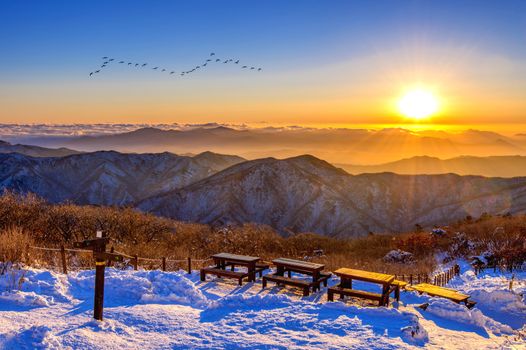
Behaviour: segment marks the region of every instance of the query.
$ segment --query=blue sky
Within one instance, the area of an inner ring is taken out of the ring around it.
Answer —
[[[406,50],[409,57],[407,61],[425,66],[428,62],[417,62],[433,56],[436,50],[452,50],[451,56],[456,57],[455,47],[465,50],[475,56],[496,55],[512,62],[526,61],[526,1],[234,1],[12,1],[0,0],[0,90],[10,110],[0,112],[0,121],[48,121],[50,113],[31,112],[26,103],[34,100],[37,107],[42,103],[41,98],[48,93],[42,86],[49,86],[54,91],[45,104],[59,119],[74,117],[75,111],[72,105],[78,105],[81,119],[87,118],[81,109],[94,102],[102,110],[100,91],[120,90],[116,105],[125,103],[129,83],[160,84],[153,88],[160,99],[143,103],[170,104],[166,96],[177,93],[186,110],[191,110],[196,94],[210,93],[209,88],[216,83],[244,95],[253,87],[253,95],[262,96],[257,105],[279,101],[269,90],[287,85],[291,94],[309,75],[323,67],[336,66],[375,55],[389,61],[394,51]],[[269,79],[245,81],[238,71],[216,69],[206,73],[199,72],[198,82],[186,86],[184,95],[175,87],[171,90],[164,77],[125,70],[116,71],[100,80],[98,86],[88,81],[87,74],[99,64],[101,55],[154,64],[182,70],[207,56],[212,50],[222,57],[231,57],[263,67]],[[219,95],[210,97],[211,110],[201,114],[213,118],[215,107],[221,119],[231,114],[233,121],[243,121],[243,113],[230,105],[236,105],[235,96]],[[166,118],[156,112],[154,118],[163,121],[172,116],[182,117],[183,111],[167,108]],[[60,89],[68,96],[72,96],[72,89],[78,89],[77,97],[68,97],[67,108],[61,110]],[[126,111],[112,110],[104,111],[104,121],[110,121],[113,112],[122,119]],[[338,97],[343,85],[319,81],[329,90],[334,88]],[[128,98],[137,104],[137,92],[130,91]],[[484,69],[482,65],[475,78],[484,79]],[[377,69],[367,73],[371,80],[376,80]],[[293,122],[297,116],[282,117]],[[317,83],[314,74],[310,83]],[[303,97],[312,99],[310,92]],[[473,63],[462,62],[468,67]],[[279,111],[278,105],[271,112]]]

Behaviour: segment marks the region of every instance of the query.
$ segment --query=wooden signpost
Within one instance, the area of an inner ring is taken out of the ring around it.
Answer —
[[[91,249],[93,252],[93,256],[95,260],[96,269],[95,282],[94,307],[94,318],[97,320],[102,320],[103,318],[104,284],[104,279],[106,262],[116,261],[121,262],[123,261],[123,256],[118,254],[106,252],[106,246],[109,242],[109,237],[105,237],[101,231],[97,231],[97,238],[74,243],[75,248]]]

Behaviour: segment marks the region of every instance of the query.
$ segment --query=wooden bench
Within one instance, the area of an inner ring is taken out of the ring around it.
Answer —
[[[271,275],[266,275],[262,277],[262,288],[266,288],[268,280],[274,282],[278,285],[282,284],[294,286],[303,289],[303,296],[308,296],[310,289],[315,283],[297,279],[290,278],[282,276],[275,274],[269,274]]]
[[[346,296],[356,297],[369,300],[378,301],[381,307],[383,298],[382,294],[352,289],[337,286],[328,288],[328,295],[327,297],[328,301],[334,301],[334,294],[339,294],[341,299]]]
[[[206,275],[209,274],[214,275],[218,277],[226,277],[231,278],[238,279],[238,284],[242,286],[242,282],[243,278],[247,277],[250,275],[247,273],[224,270],[219,268],[213,267],[207,267],[200,270],[200,277],[201,281],[205,281],[206,279]]]
[[[476,303],[476,302],[468,300],[470,296],[466,294],[461,293],[454,289],[442,287],[425,283],[410,286],[407,290],[413,290],[419,292],[420,294],[425,293],[431,296],[440,297],[448,299],[457,303],[464,303],[468,308],[472,308]]]
[[[340,284],[337,285],[328,289],[328,300],[332,300],[334,294],[338,294],[342,297],[345,295],[367,299],[375,301],[379,301],[379,306],[389,306],[389,296],[394,290],[399,299],[399,292],[401,281],[395,282],[394,275],[391,275],[380,273],[360,270],[347,268],[341,268],[333,272],[334,274],[340,277]],[[353,289],[353,280],[357,280],[370,283],[379,284],[382,286],[382,293],[380,294]]]

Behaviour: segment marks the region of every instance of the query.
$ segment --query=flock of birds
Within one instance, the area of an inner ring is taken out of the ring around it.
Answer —
[[[209,64],[216,63],[228,64],[231,63],[237,65],[242,69],[252,70],[260,72],[263,68],[257,67],[240,64],[240,60],[231,58],[225,59],[218,58],[213,51],[206,60],[201,64],[196,66],[191,69],[184,71],[178,72],[157,66],[152,66],[147,63],[141,63],[131,62],[123,60],[119,60],[106,56],[102,57],[103,62],[100,68],[89,73],[90,78],[91,77],[102,72],[102,70],[108,67],[112,64],[118,64],[130,67],[139,68],[151,68],[153,70],[159,71],[171,75],[178,73],[181,77],[182,76],[188,75],[202,69],[206,68]]]

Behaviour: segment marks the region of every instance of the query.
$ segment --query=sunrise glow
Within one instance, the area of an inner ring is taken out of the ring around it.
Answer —
[[[439,105],[436,97],[430,92],[423,89],[415,89],[408,92],[399,100],[398,107],[401,114],[408,118],[416,120],[421,120],[430,117],[438,111]]]

